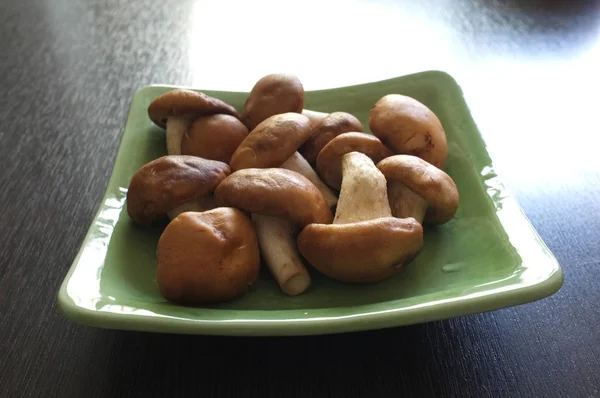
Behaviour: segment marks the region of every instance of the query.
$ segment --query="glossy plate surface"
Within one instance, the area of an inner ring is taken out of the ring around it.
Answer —
[[[152,99],[174,87],[152,86],[141,88],[134,96],[111,178],[100,208],[58,294],[58,307],[72,320],[97,327],[175,333],[237,335],[295,335],[345,332],[396,326],[431,321],[522,304],[549,296],[559,289],[563,281],[562,269],[513,199],[509,196],[497,177],[483,141],[472,119],[459,87],[451,77],[442,72],[430,71],[368,84],[306,93],[306,108],[325,112],[346,111],[358,117],[368,131],[368,113],[373,104],[386,93],[397,93],[412,96],[430,107],[442,121],[448,137],[449,153],[446,171],[454,178],[460,192],[461,203],[453,221],[437,228],[426,227],[422,252],[404,271],[381,283],[365,286],[347,285],[333,281],[311,270],[313,283],[309,291],[297,297],[286,297],[266,270],[262,271],[260,280],[247,295],[237,301],[199,308],[184,307],[167,303],[159,294],[155,281],[156,247],[161,228],[145,229],[137,227],[130,221],[124,206],[129,181],[139,166],[165,154],[165,132],[152,124],[147,115],[147,108]],[[241,109],[248,93],[204,91]]]

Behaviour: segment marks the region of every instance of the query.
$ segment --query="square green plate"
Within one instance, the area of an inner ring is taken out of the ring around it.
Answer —
[[[174,333],[236,335],[303,335],[356,331],[419,323],[497,309],[533,301],[551,295],[562,286],[563,276],[560,266],[513,199],[509,197],[494,171],[494,167],[457,84],[449,75],[435,70],[383,81],[342,88],[307,92],[305,108],[327,112],[346,111],[358,117],[366,128],[370,107],[382,96],[389,93],[400,93],[414,97],[428,106],[439,116],[447,133],[449,146],[447,169],[459,188],[461,201],[457,214],[452,221],[438,228],[426,228],[423,251],[404,271],[385,281],[367,286],[356,286],[335,282],[313,271],[313,283],[309,291],[297,297],[284,296],[268,272],[263,270],[259,281],[248,294],[234,302],[198,308],[179,306],[167,302],[160,296],[155,281],[155,250],[161,230],[138,228],[130,221],[124,206],[129,181],[139,167],[165,153],[165,133],[151,123],[147,115],[148,103],[173,86],[151,86],[140,89],[134,95],[112,175],[100,208],[58,294],[58,306],[71,320],[96,327]],[[241,109],[248,93],[204,91]]]

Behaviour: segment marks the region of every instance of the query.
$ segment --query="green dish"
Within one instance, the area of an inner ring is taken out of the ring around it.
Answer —
[[[323,112],[346,111],[358,117],[366,128],[370,108],[383,94],[394,93],[409,95],[426,104],[439,116],[447,133],[449,146],[447,170],[458,186],[461,201],[455,219],[439,228],[425,227],[424,249],[407,268],[393,277],[377,284],[360,286],[338,283],[312,270],[313,283],[309,291],[297,297],[288,297],[282,293],[268,272],[263,269],[258,283],[242,298],[232,302],[202,307],[188,307],[171,304],[160,296],[155,282],[156,248],[161,228],[145,229],[134,226],[124,208],[128,182],[139,167],[165,153],[165,133],[150,122],[146,109],[152,100],[174,86],[151,86],[140,89],[134,95],[112,175],[100,208],[59,291],[58,306],[72,321],[103,328],[175,333],[229,335],[305,335],[357,331],[426,322],[523,304],[546,297],[556,292],[563,284],[563,273],[558,263],[499,180],[485,146],[456,82],[444,72],[430,71],[378,82],[334,89],[307,92],[305,107]],[[247,95],[243,92],[203,91],[241,109]]]

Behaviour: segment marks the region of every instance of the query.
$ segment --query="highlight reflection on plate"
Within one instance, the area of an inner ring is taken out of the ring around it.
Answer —
[[[372,105],[385,94],[396,93],[412,96],[432,109],[442,121],[448,137],[448,157],[446,171],[455,181],[459,190],[461,203],[454,219],[441,227],[425,227],[423,251],[404,271],[380,283],[364,286],[344,284],[329,279],[312,270],[313,282],[308,292],[295,297],[285,296],[264,268],[259,281],[247,295],[233,302],[201,307],[178,306],[167,302],[160,296],[155,282],[156,246],[161,231],[158,227],[146,229],[135,226],[124,210],[126,194],[130,179],[138,168],[149,161],[165,154],[165,132],[153,125],[147,116],[147,106],[154,99],[174,86],[151,86],[140,89],[134,96],[111,178],[101,206],[58,294],[58,306],[71,320],[98,327],[176,333],[236,335],[295,335],[346,332],[396,326],[442,319],[521,304],[549,296],[561,288],[563,276],[560,266],[515,202],[508,194],[496,174],[484,143],[471,117],[459,87],[449,75],[436,70],[368,84],[306,93],[306,108],[325,112],[346,111],[358,117],[368,131],[368,114]],[[241,109],[248,93],[204,91]]]

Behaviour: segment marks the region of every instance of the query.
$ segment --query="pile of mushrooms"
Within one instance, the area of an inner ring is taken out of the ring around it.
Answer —
[[[149,120],[166,131],[166,155],[145,164],[133,176],[127,194],[127,209],[132,222],[146,228],[163,220],[169,221],[158,242],[156,279],[160,292],[167,300],[183,304],[211,303],[232,300],[245,294],[257,280],[261,263],[267,267],[282,291],[291,297],[305,292],[311,285],[310,267],[335,280],[351,283],[374,283],[396,274],[415,258],[423,247],[423,224],[443,224],[452,219],[458,207],[459,197],[455,183],[444,170],[447,154],[447,140],[442,124],[433,112],[415,99],[399,94],[389,94],[377,101],[370,112],[368,124],[372,134],[365,133],[361,121],[347,112],[324,113],[304,108],[304,90],[299,78],[289,74],[272,74],[259,79],[249,94],[241,113],[225,102],[202,93],[185,89],[174,89],[154,99],[148,108]]]

